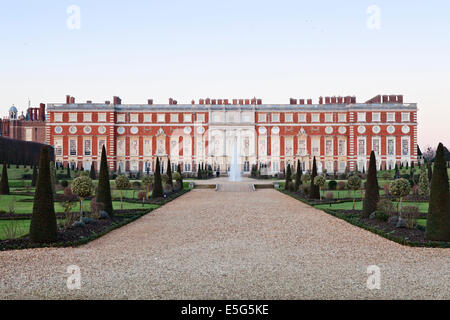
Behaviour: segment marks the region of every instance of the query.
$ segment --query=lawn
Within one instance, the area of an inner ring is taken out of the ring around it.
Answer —
[[[26,220],[0,220],[0,240],[5,240],[11,238],[11,233],[14,232],[15,234],[15,238],[20,237],[29,233],[30,220]]]
[[[9,211],[10,204],[13,202],[14,204],[14,209],[15,213],[21,214],[26,213],[32,213],[33,203],[32,201],[22,202],[18,200],[27,199],[33,199],[32,196],[3,195],[2,195],[0,198],[0,210]],[[145,209],[156,208],[160,206],[153,204],[144,204],[144,206],[140,203],[123,202],[123,209],[136,209],[147,208]],[[55,212],[63,212],[64,210],[60,202],[55,202]],[[90,211],[90,201],[87,200],[83,202],[83,207],[84,211]],[[121,208],[120,201],[113,201],[113,209],[118,210]],[[73,206],[72,211],[79,211],[80,207],[78,202]]]
[[[320,209],[331,209],[352,210],[353,204],[353,202],[345,202],[343,203],[331,204],[331,206],[328,204],[324,204],[316,205],[314,206]],[[428,202],[418,202],[420,203],[412,202],[403,202],[403,206],[418,206],[421,213],[427,213],[428,211]],[[362,210],[362,201],[356,201],[355,204],[355,209],[358,210]],[[394,205],[397,205],[397,202],[394,202]]]

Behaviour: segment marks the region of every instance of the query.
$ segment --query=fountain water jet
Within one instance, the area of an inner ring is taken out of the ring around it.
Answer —
[[[237,138],[235,138],[234,143],[233,150],[230,167],[229,181],[240,181],[241,179],[240,166],[238,162],[237,145]]]

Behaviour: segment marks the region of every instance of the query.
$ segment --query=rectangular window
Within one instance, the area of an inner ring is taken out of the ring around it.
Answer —
[[[179,120],[178,114],[170,114],[170,122],[178,122]]]
[[[104,145],[105,147],[105,151],[106,149],[106,139],[98,139],[98,155],[101,155],[103,147]]]
[[[291,138],[287,138],[285,141],[285,155],[288,156],[293,156],[293,139]]]
[[[144,139],[144,147],[143,145],[144,151],[144,156],[152,156],[152,139]]]
[[[62,113],[55,113],[54,116],[54,122],[62,122]]]
[[[366,113],[364,112],[358,112],[357,115],[357,121],[360,122],[366,122]]]
[[[152,115],[150,114],[144,114],[144,122],[152,122]]]
[[[280,120],[280,115],[278,114],[272,114],[272,122],[279,122]]]
[[[345,156],[346,154],[346,140],[340,139],[338,142],[338,152],[339,156]]]
[[[377,113],[373,112],[372,115],[372,122],[380,122],[381,120],[381,115],[378,111]]]
[[[279,170],[279,162],[274,161],[273,163],[272,161],[272,171],[274,172],[278,172]]]
[[[197,122],[203,122],[201,123],[205,122],[205,114],[197,114]]]
[[[69,122],[77,122],[77,113],[69,113]]]
[[[330,156],[334,155],[333,154],[333,141],[329,139],[325,140],[325,155]]]
[[[187,172],[191,172],[191,164],[189,163],[185,163],[184,166],[184,171]]]
[[[307,155],[306,140],[302,139],[298,141],[299,148],[299,152],[300,156],[305,156]]]
[[[311,117],[311,122],[320,122],[320,114],[312,114]]]
[[[184,114],[184,122],[192,122],[192,115],[190,114]]]
[[[325,122],[333,122],[333,114],[325,114]]]
[[[92,120],[92,113],[84,113],[83,116],[83,122],[91,122]]]
[[[138,114],[130,114],[130,122],[137,123],[138,121]]]
[[[125,114],[118,114],[117,117],[117,122],[125,122]]]
[[[395,138],[388,138],[387,141],[387,155],[390,156],[394,156],[395,154]]]
[[[372,143],[372,149],[377,157],[378,155],[379,157],[381,149],[380,144],[381,146],[380,139],[380,138],[376,137],[378,138],[373,138]]]
[[[55,156],[62,156],[63,154],[63,144],[61,139],[57,139],[57,140],[55,139],[54,147],[55,151]]]
[[[157,114],[157,122],[165,122],[165,114]]]
[[[264,122],[268,121],[266,119],[266,114],[258,114],[258,122]]]
[[[339,172],[345,172],[346,166],[346,162],[339,162]]]
[[[92,149],[91,140],[84,140],[84,155],[86,156],[90,156],[91,154]]]
[[[289,114],[285,114],[285,122],[293,122],[293,114],[291,113],[287,113]]]
[[[75,139],[70,139],[69,142],[69,155],[72,156],[76,156],[77,154],[77,140]]]
[[[402,156],[408,156],[410,155],[409,146],[410,145],[409,140],[408,138],[402,138]]]
[[[130,143],[130,155],[133,156],[138,156],[139,154],[139,143],[138,139],[132,139]]]
[[[387,113],[387,121],[390,122],[395,122],[395,113]]]
[[[320,154],[320,140],[318,139],[313,139],[311,140],[312,148],[312,155],[315,156],[319,156]]]
[[[410,113],[402,113],[402,122],[409,122],[410,120]]]
[[[298,114],[298,120],[299,124],[301,122],[306,122],[306,114]]]
[[[98,113],[98,122],[106,122],[106,113]]]
[[[338,114],[338,122],[346,122],[346,114]]]
[[[366,155],[366,152],[365,139],[358,139],[358,144],[357,146],[358,150],[357,154],[360,156],[362,156]]]

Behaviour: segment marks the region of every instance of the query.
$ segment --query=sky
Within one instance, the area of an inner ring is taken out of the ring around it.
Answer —
[[[168,103],[169,96],[184,104],[202,98],[262,98],[264,103],[289,103],[289,98],[312,98],[315,103],[319,96],[355,95],[359,103],[379,94],[403,94],[406,103],[418,103],[419,145],[436,147],[439,141],[450,147],[450,81],[450,1],[383,0],[297,1],[236,0],[218,1],[213,0],[165,1],[47,0],[33,1],[17,0],[0,2],[0,116],[4,117],[13,103],[21,111],[26,109],[30,99],[32,107],[42,103],[63,103],[68,93],[80,101],[103,102],[118,94],[124,103],[145,103],[150,97],[157,103]]]

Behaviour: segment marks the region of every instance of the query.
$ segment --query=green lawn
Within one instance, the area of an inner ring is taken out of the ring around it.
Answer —
[[[12,235],[12,230],[15,234],[16,238],[20,237],[29,233],[30,220],[0,220],[0,240],[4,240],[9,238],[12,236],[8,236],[8,234]],[[7,231],[10,230],[10,232]]]
[[[322,209],[334,209],[351,210],[353,205],[353,202],[346,202],[342,203],[339,203],[330,205],[328,204],[324,204],[316,205],[315,207]],[[428,211],[428,203],[426,202],[414,203],[416,202],[403,202],[403,206],[418,206],[421,213],[427,213]],[[355,204],[355,209],[358,210],[362,210],[362,201],[356,201]],[[394,201],[394,205],[398,204]]]
[[[33,199],[32,196],[3,195],[0,198],[0,206],[1,210],[8,212],[9,208],[11,202],[14,202],[15,213],[21,214],[26,213],[32,213],[33,201],[24,202],[18,201],[25,199]],[[135,203],[123,202],[123,209],[136,209],[147,208],[145,209],[156,208],[160,206],[153,204],[144,204],[144,206],[140,203]],[[83,211],[90,211],[90,201],[87,200],[83,202]],[[63,212],[64,208],[62,206],[58,201],[55,205],[55,212]],[[113,201],[113,210],[120,210],[120,201]],[[73,206],[72,211],[79,211],[80,207],[78,202]]]

